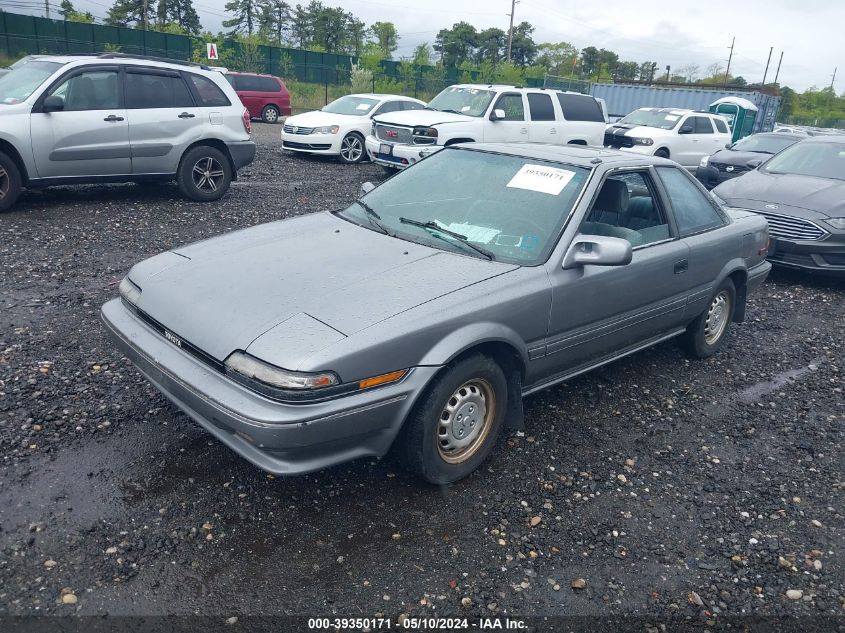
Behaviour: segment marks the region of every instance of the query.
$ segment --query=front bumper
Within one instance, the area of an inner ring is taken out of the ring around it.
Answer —
[[[328,155],[339,155],[342,135],[338,134],[290,134],[290,133],[281,132],[282,148],[289,151],[304,153]]]
[[[368,135],[365,142],[367,153],[371,161],[384,166],[399,169],[403,169],[444,148],[442,146],[432,145],[407,145],[386,143],[377,139],[373,135]],[[389,145],[391,149],[390,154],[385,154],[380,151],[383,145]]]
[[[768,259],[775,266],[811,272],[845,277],[845,232],[837,232],[822,240],[795,241],[778,238],[771,238]]]
[[[117,346],[138,368],[144,376],[178,407],[223,443],[256,466],[271,473],[290,475],[311,472],[363,456],[381,456],[387,452],[420,393],[440,367],[416,367],[399,383],[326,401],[306,404],[290,404],[275,402],[245,388],[198,359],[172,344],[136,316],[117,298],[103,305],[101,316]]]
[[[235,172],[249,164],[254,160],[256,153],[256,144],[252,141],[240,141],[238,142],[230,142],[226,143],[229,154],[232,160]]]

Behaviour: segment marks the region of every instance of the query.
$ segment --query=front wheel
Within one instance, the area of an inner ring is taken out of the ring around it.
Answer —
[[[349,133],[342,139],[340,150],[340,159],[342,163],[351,164],[361,162],[365,156],[364,138],[359,134],[355,133]]]
[[[507,406],[507,382],[501,367],[490,358],[480,355],[473,355],[447,367],[417,405],[404,427],[399,441],[403,442],[406,461],[410,469],[427,481],[434,484],[448,484],[462,479],[477,469],[489,455],[501,431]]]
[[[271,124],[277,123],[279,118],[279,111],[275,106],[269,105],[263,109],[261,117],[263,122]]]
[[[683,336],[682,343],[687,352],[698,358],[706,358],[712,356],[724,345],[734,314],[736,303],[736,292],[734,284],[731,279],[727,279],[720,284],[715,292],[707,309],[692,322]]]
[[[184,196],[194,201],[212,201],[217,200],[225,194],[231,182],[232,176],[231,167],[227,158],[220,150],[210,146],[198,146],[188,151],[183,157],[178,170],[177,178],[179,189]]]
[[[668,159],[670,156],[669,150],[665,148],[660,148],[655,151],[655,156]]]
[[[12,159],[4,153],[0,153],[0,211],[5,211],[15,204],[21,193],[22,189],[22,184],[20,172]]]

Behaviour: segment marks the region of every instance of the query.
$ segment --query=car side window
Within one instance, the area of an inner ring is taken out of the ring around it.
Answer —
[[[91,70],[76,74],[60,84],[49,94],[64,97],[64,111],[79,111],[106,110],[118,108],[120,104],[118,74],[118,70]]]
[[[274,78],[270,77],[258,77],[259,90],[263,92],[281,92],[281,87],[278,82]]]
[[[425,105],[412,101],[401,101],[402,109],[405,110],[417,110],[425,108]]]
[[[200,105],[207,107],[222,107],[231,105],[230,101],[218,86],[212,81],[205,77],[191,73],[186,73],[195,89]]]
[[[565,119],[569,121],[581,121],[604,122],[604,115],[600,106],[596,99],[589,96],[558,92],[557,97],[562,109],[563,114]]]
[[[669,225],[653,184],[647,172],[640,171],[613,174],[604,181],[590,211],[581,225],[580,232],[586,235],[601,235],[621,238],[629,241],[633,247],[642,246],[665,240],[671,237]]]
[[[670,167],[658,167],[657,171],[668,195],[680,235],[684,236],[723,226],[726,222],[724,216],[719,212],[706,194],[694,184],[682,168]]]
[[[135,72],[127,71],[125,75],[125,94],[126,108],[132,109],[193,107],[195,104],[190,92],[182,77],[177,74],[171,75],[143,72]]]
[[[715,124],[716,128],[719,133],[728,133],[728,129],[726,124],[723,120],[719,119],[713,119],[713,123]]]
[[[713,134],[713,128],[710,122],[710,118],[708,117],[695,116],[689,118],[686,124],[693,126],[693,133],[698,134]]]
[[[500,96],[493,109],[500,109],[504,110],[506,115],[504,120],[509,121],[525,121],[524,105],[521,94],[509,93]]]
[[[390,112],[395,112],[401,110],[401,101],[390,101],[382,104],[373,114],[373,115],[389,113]]]
[[[527,94],[530,114],[532,121],[555,121],[555,116],[554,107],[553,107],[551,98],[548,94],[531,93]]]

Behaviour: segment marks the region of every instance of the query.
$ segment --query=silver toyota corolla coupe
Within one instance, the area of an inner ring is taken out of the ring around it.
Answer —
[[[707,357],[724,345],[731,322],[743,320],[747,294],[767,278],[768,227],[762,216],[719,206],[685,170],[669,160],[576,146],[474,144],[449,147],[375,187],[345,209],[260,225],[163,253],[135,265],[120,285],[120,297],[105,304],[101,314],[118,345],[156,387],[213,435],[260,468],[279,474],[301,474],[363,456],[382,456],[393,446],[411,469],[430,482],[444,484],[463,478],[485,461],[504,427],[522,427],[522,397],[677,335],[694,356]]]

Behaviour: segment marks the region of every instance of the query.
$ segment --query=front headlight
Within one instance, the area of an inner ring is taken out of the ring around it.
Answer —
[[[413,136],[419,136],[429,138],[438,138],[438,129],[431,127],[415,127],[413,130]]]
[[[333,125],[329,126],[316,127],[312,129],[312,134],[336,134],[339,130],[339,125]]]
[[[141,288],[135,284],[126,276],[121,281],[119,285],[119,294],[124,300],[133,305],[136,305],[141,295]]]
[[[701,168],[705,168],[708,166],[710,158],[709,156],[704,156],[700,161],[699,165]]]
[[[290,371],[273,366],[241,352],[235,352],[226,359],[225,364],[228,369],[248,378],[282,390],[314,390],[336,385],[340,382],[338,376],[332,372],[318,373],[309,373]]]
[[[654,143],[653,139],[649,138],[641,137],[630,137],[634,145],[650,146]]]
[[[845,230],[845,217],[841,218],[832,218],[825,220],[826,223],[835,228],[841,230]]]

